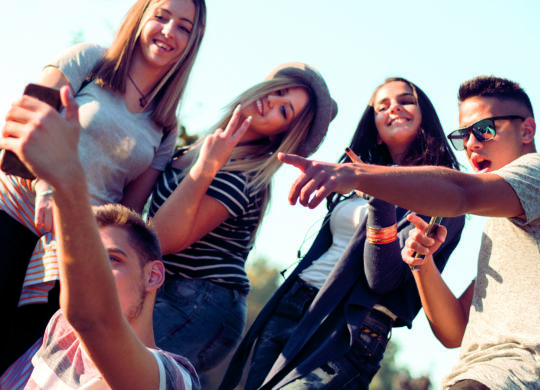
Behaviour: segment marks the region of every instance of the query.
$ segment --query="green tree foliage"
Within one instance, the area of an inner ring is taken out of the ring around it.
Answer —
[[[198,140],[198,136],[196,135],[188,135],[186,129],[186,128],[183,124],[179,124],[179,133],[177,142],[176,147],[177,149],[180,148],[188,146],[193,144]]]

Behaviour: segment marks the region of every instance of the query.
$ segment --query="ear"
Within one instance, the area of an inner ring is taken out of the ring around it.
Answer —
[[[532,117],[529,117],[522,123],[520,137],[524,145],[525,144],[529,144],[535,141],[534,140],[536,130],[536,126],[535,121]]]
[[[383,144],[383,142],[378,132],[377,133],[377,137],[376,135],[377,141],[377,145],[379,145]]]
[[[146,290],[151,291],[157,290],[163,283],[165,279],[165,269],[163,263],[157,260],[146,264],[145,268],[145,272]]]

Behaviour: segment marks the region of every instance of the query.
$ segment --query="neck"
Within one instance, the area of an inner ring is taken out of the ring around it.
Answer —
[[[147,347],[152,348],[156,348],[153,330],[153,300],[146,299],[142,310],[139,316],[129,322],[134,332],[142,343]]]
[[[158,69],[154,67],[150,67],[143,59],[142,55],[138,49],[134,53],[128,72],[137,86],[146,96],[159,82],[165,75],[169,69]]]
[[[390,150],[389,148],[389,150],[393,163],[397,165],[402,165],[403,159],[405,156],[407,151],[405,150],[406,151],[398,150],[400,151]]]

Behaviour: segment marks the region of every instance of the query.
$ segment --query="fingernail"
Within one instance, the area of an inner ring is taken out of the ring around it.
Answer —
[[[248,117],[246,120],[249,124],[250,123],[252,119],[252,116],[251,115],[249,116]]]
[[[242,106],[241,104],[238,104],[235,109],[234,111],[237,112],[241,110]]]

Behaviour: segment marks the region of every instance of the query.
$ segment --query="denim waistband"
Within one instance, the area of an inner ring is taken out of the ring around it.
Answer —
[[[386,314],[376,309],[372,309],[367,315],[363,322],[367,325],[372,325],[370,326],[376,325],[380,332],[385,335],[389,334],[392,328],[393,323],[393,319]]]
[[[379,310],[372,308],[368,313],[364,321],[366,323],[369,325],[376,325],[379,330],[386,335],[390,333],[394,320],[388,315]],[[296,277],[296,279],[291,287],[291,292],[294,293],[297,291],[305,291],[309,295],[313,296],[318,292],[317,288],[312,286],[308,283],[303,280],[299,277]]]
[[[306,282],[298,276],[293,284],[291,288],[291,292],[293,290],[302,290],[308,293],[308,295],[314,295],[318,292],[318,288],[315,287]]]

